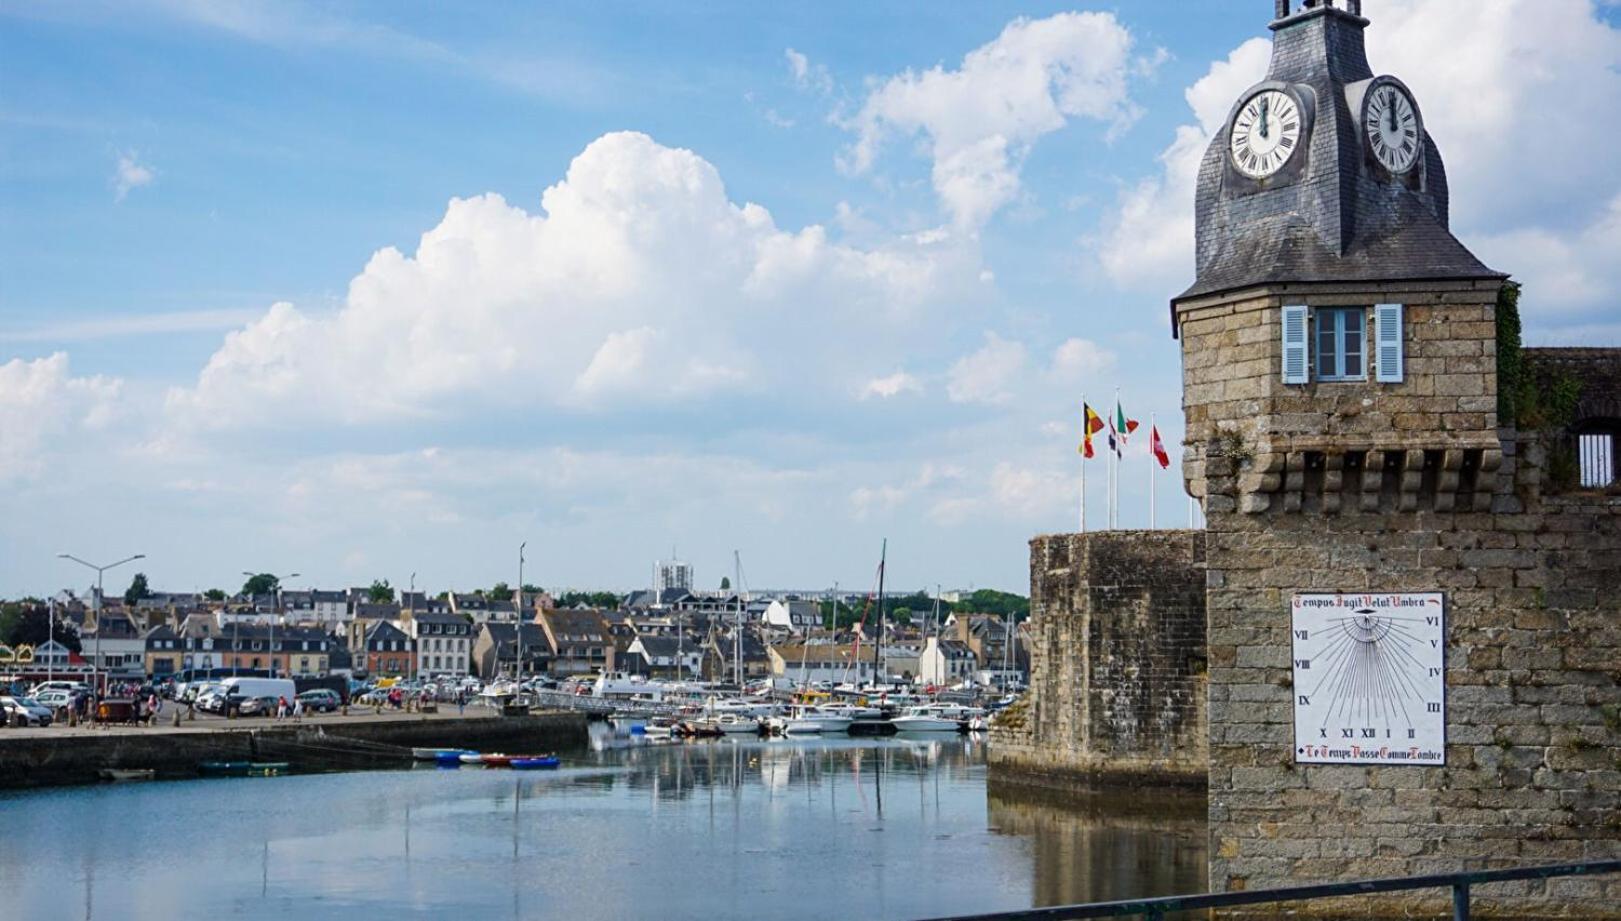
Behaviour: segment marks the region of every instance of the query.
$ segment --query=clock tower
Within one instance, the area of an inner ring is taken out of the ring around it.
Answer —
[[[1270,72],[1239,95],[1201,162],[1196,191],[1196,279],[1171,302],[1173,333],[1181,343],[1186,424],[1184,478],[1206,511],[1210,884],[1217,890],[1420,873],[1481,856],[1481,844],[1438,822],[1438,815],[1478,828],[1502,824],[1489,796],[1447,789],[1491,751],[1458,745],[1482,731],[1479,688],[1460,696],[1459,686],[1478,684],[1471,644],[1495,628],[1520,575],[1480,568],[1500,561],[1483,548],[1516,545],[1496,521],[1519,510],[1497,418],[1495,304],[1507,276],[1482,264],[1449,230],[1449,190],[1441,152],[1426,127],[1422,102],[1398,76],[1376,72],[1366,57],[1361,0],[1275,0]]]
[[[1184,471],[1193,495],[1206,501],[1206,513],[1437,511],[1487,507],[1501,452],[1496,435],[1494,302],[1505,275],[1483,265],[1448,230],[1449,193],[1442,156],[1426,129],[1419,101],[1397,76],[1374,73],[1366,58],[1361,0],[1275,0],[1273,57],[1267,77],[1239,95],[1201,162],[1196,195],[1196,280],[1172,302],[1173,332],[1182,342],[1188,446]],[[1245,458],[1220,486],[1210,483],[1212,453]]]

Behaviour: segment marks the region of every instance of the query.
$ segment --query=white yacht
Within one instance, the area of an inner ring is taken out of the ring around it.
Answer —
[[[907,708],[901,715],[892,719],[891,723],[898,732],[958,732],[963,728],[964,722],[949,711],[956,709],[948,705],[930,704]]]
[[[717,730],[724,734],[758,734],[760,730],[760,721],[753,717],[738,713],[722,713],[708,716],[696,721],[700,727]]]

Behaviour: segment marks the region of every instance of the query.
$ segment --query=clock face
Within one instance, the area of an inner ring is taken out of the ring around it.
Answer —
[[[1244,175],[1258,179],[1273,175],[1288,162],[1300,142],[1302,120],[1299,109],[1292,97],[1278,90],[1263,90],[1249,98],[1241,105],[1230,129],[1230,149],[1234,166]]]
[[[1291,601],[1296,762],[1408,765],[1440,765],[1445,763],[1444,599],[1440,593],[1403,594],[1297,594]]]
[[[1420,128],[1417,112],[1412,100],[1400,87],[1387,83],[1376,86],[1365,98],[1363,110],[1363,129],[1374,155],[1385,168],[1395,174],[1405,173],[1416,163],[1421,143]]]

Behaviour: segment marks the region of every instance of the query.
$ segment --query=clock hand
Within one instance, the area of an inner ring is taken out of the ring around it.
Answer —
[[[1262,139],[1268,139],[1269,100],[1263,97],[1260,102],[1259,129],[1259,134]]]
[[[1395,134],[1398,130],[1396,111],[1396,98],[1393,94],[1387,97],[1387,119],[1390,133]]]

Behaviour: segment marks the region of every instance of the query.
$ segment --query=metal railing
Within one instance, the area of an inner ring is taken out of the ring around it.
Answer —
[[[1319,884],[1304,886],[1092,903],[935,919],[931,921],[1074,921],[1078,919],[1135,916],[1157,921],[1171,912],[1300,901],[1436,888],[1451,888],[1454,921],[1469,921],[1471,887],[1495,883],[1592,875],[1621,872],[1621,860],[1580,863]]]

